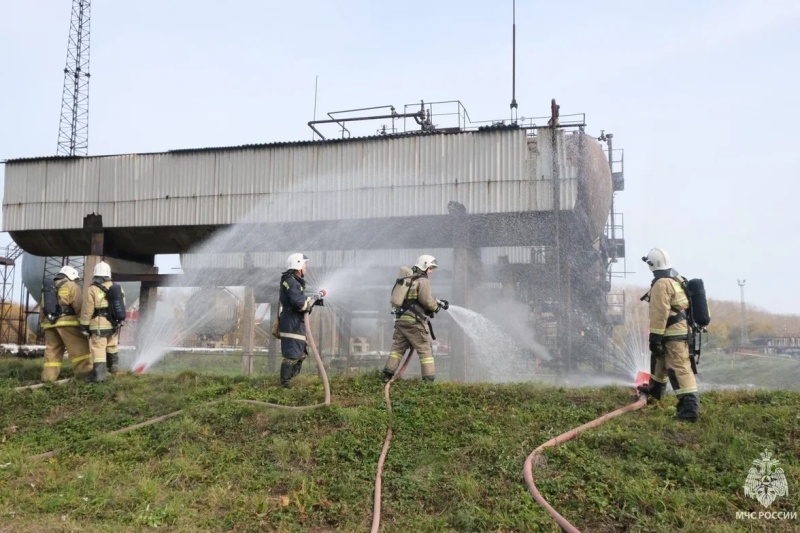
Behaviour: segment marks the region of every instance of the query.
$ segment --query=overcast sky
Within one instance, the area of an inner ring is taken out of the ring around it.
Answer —
[[[800,105],[800,2],[793,0],[726,0],[646,2],[640,0],[548,2],[517,0],[517,97],[520,117],[548,115],[550,98],[557,98],[562,113],[586,113],[589,133],[614,132],[615,146],[625,149],[626,191],[616,194],[617,207],[624,215],[630,284],[648,284],[651,275],[639,258],[655,245],[667,248],[681,274],[704,278],[711,298],[739,299],[738,279],[746,279],[746,301],[777,312],[800,313],[798,259]],[[511,0],[445,1],[306,0],[302,2],[175,0],[105,1],[92,2],[89,154],[122,153],[310,139],[307,123],[313,116],[315,76],[319,75],[318,117],[329,111],[377,105],[460,99],[473,120],[508,118],[511,93]],[[0,85],[0,155],[1,159],[55,154],[71,4],[70,0],[28,0],[0,3],[0,58],[4,73]]]

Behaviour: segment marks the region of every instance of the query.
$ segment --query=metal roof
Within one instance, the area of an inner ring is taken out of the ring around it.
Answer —
[[[471,134],[480,133],[491,133],[499,131],[516,130],[521,129],[519,125],[501,125],[483,126],[473,130],[457,129],[443,129],[424,131],[402,132],[392,134],[352,137],[347,138],[295,141],[279,141],[268,143],[262,143],[228,146],[177,149],[159,152],[150,152],[94,155],[88,156],[43,156],[7,159],[1,162],[8,164],[48,161],[62,161],[79,159],[112,157],[120,155],[144,155],[204,153],[273,148],[339,144],[353,142],[376,141],[422,136]]]

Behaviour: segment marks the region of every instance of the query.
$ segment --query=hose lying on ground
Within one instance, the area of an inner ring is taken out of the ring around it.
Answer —
[[[26,386],[15,387],[17,388],[13,389],[18,392],[25,390],[32,390],[37,389],[43,387],[49,383],[49,382],[40,383]],[[57,385],[62,385],[72,381],[73,378],[66,378],[56,381],[52,382],[52,384]]]
[[[324,401],[320,403],[303,406],[289,406],[254,400],[231,400],[236,403],[243,403],[260,406],[296,411],[308,410],[330,405],[331,401],[330,388],[328,376],[312,335],[309,320],[309,315],[305,314],[305,323],[308,343],[311,347],[323,381]],[[149,420],[106,433],[93,437],[89,440],[103,436],[126,433],[164,421],[183,413],[184,408]],[[31,459],[41,459],[53,457],[67,448],[60,448],[32,456]],[[210,405],[221,403],[226,400],[215,400],[204,403],[203,405]],[[39,384],[16,389],[37,388],[45,384]]]
[[[380,525],[380,518],[381,496],[383,466],[386,458],[393,433],[393,414],[389,391],[392,383],[402,375],[411,360],[414,351],[410,348],[404,362],[392,378],[386,384],[384,388],[384,396],[389,416],[388,426],[385,441],[379,458],[376,475],[373,510],[373,520],[371,529],[371,533],[377,533]]]
[[[543,507],[566,533],[580,533],[580,531],[554,509],[540,494],[533,480],[532,469],[535,458],[541,454],[545,448],[555,446],[571,439],[589,429],[600,426],[607,421],[629,412],[643,408],[647,402],[647,395],[640,395],[636,402],[606,414],[594,420],[572,429],[546,442],[534,450],[527,458],[524,463],[523,474],[529,490],[536,502]]]

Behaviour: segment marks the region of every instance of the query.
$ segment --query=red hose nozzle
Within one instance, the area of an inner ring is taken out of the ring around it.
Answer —
[[[324,289],[320,289],[319,292],[319,296],[322,297],[326,297],[327,293],[328,292]]]

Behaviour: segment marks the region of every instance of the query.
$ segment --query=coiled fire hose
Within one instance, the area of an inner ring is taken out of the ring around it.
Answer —
[[[322,360],[312,335],[309,320],[309,314],[304,315],[307,341],[310,345],[322,379],[324,392],[324,402],[315,404],[302,406],[290,406],[254,400],[239,399],[231,401],[237,403],[242,403],[285,410],[300,411],[308,410],[330,405],[331,400],[329,379]],[[145,427],[156,424],[181,414],[185,410],[183,409],[123,428],[93,437],[89,441],[103,436],[127,433]],[[67,448],[60,448],[32,456],[31,459],[42,459],[53,457]],[[225,400],[213,400],[203,405],[211,405],[223,402]],[[34,388],[38,386],[34,385],[16,389]]]
[[[373,510],[373,520],[371,528],[371,533],[377,533],[380,525],[380,517],[382,481],[383,466],[386,458],[393,433],[393,412],[389,393],[392,383],[399,379],[407,367],[415,351],[410,348],[404,361],[391,379],[386,384],[384,388],[384,396],[389,416],[387,431],[382,451],[379,458],[376,475]]]
[[[571,523],[554,509],[543,497],[539,492],[533,480],[532,469],[536,458],[543,453],[544,448],[555,446],[571,439],[586,430],[600,426],[607,421],[629,412],[643,408],[647,403],[647,395],[640,394],[637,401],[570,430],[542,444],[531,453],[524,462],[523,474],[529,490],[535,501],[543,507],[566,533],[581,533]]]

